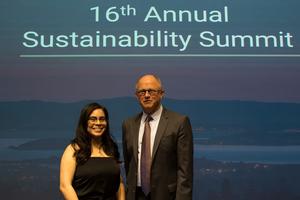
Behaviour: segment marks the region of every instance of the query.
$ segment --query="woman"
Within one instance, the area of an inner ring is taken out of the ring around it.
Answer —
[[[125,195],[124,186],[120,175],[119,160],[119,154],[118,149],[109,132],[109,117],[106,108],[96,103],[92,103],[87,105],[82,109],[76,131],[76,136],[66,148],[61,158],[60,171],[60,189],[63,195],[66,200],[125,200]]]

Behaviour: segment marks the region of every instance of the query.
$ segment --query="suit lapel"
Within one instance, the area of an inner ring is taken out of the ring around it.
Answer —
[[[158,148],[159,144],[164,133],[168,123],[168,117],[167,112],[164,108],[163,111],[161,115],[160,121],[159,122],[157,131],[154,142],[152,153],[152,160],[153,162],[153,158],[154,158]]]
[[[132,134],[133,144],[133,149],[135,161],[138,162],[138,143],[139,133],[140,123],[142,115],[142,113],[138,114],[134,120],[133,127],[133,132],[132,130],[133,136]]]

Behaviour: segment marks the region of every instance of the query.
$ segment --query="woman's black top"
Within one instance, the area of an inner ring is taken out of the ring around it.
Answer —
[[[79,199],[82,200],[116,200],[116,194],[119,188],[120,182],[120,170],[119,165],[115,159],[111,157],[90,157],[85,163],[77,166],[75,172],[74,178],[72,184],[76,192]]]

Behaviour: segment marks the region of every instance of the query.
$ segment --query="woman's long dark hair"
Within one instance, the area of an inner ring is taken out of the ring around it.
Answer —
[[[77,164],[82,164],[88,160],[90,158],[91,154],[91,141],[92,137],[91,134],[89,134],[87,130],[89,117],[93,111],[97,109],[101,109],[104,112],[107,123],[107,125],[105,131],[101,136],[99,140],[103,149],[106,154],[113,157],[114,157],[118,162],[120,157],[117,144],[115,142],[110,134],[109,121],[109,117],[107,109],[103,106],[97,103],[90,103],[85,106],[81,111],[79,119],[76,130],[76,134],[75,138],[71,141],[71,144],[75,151],[74,155],[76,159]]]

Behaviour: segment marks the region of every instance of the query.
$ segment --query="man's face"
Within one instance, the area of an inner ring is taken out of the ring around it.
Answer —
[[[164,93],[161,89],[161,86],[158,80],[154,77],[150,75],[146,75],[139,80],[136,86],[136,95],[139,102],[142,108],[145,113],[151,114],[157,110],[159,108],[160,104],[162,98]]]

